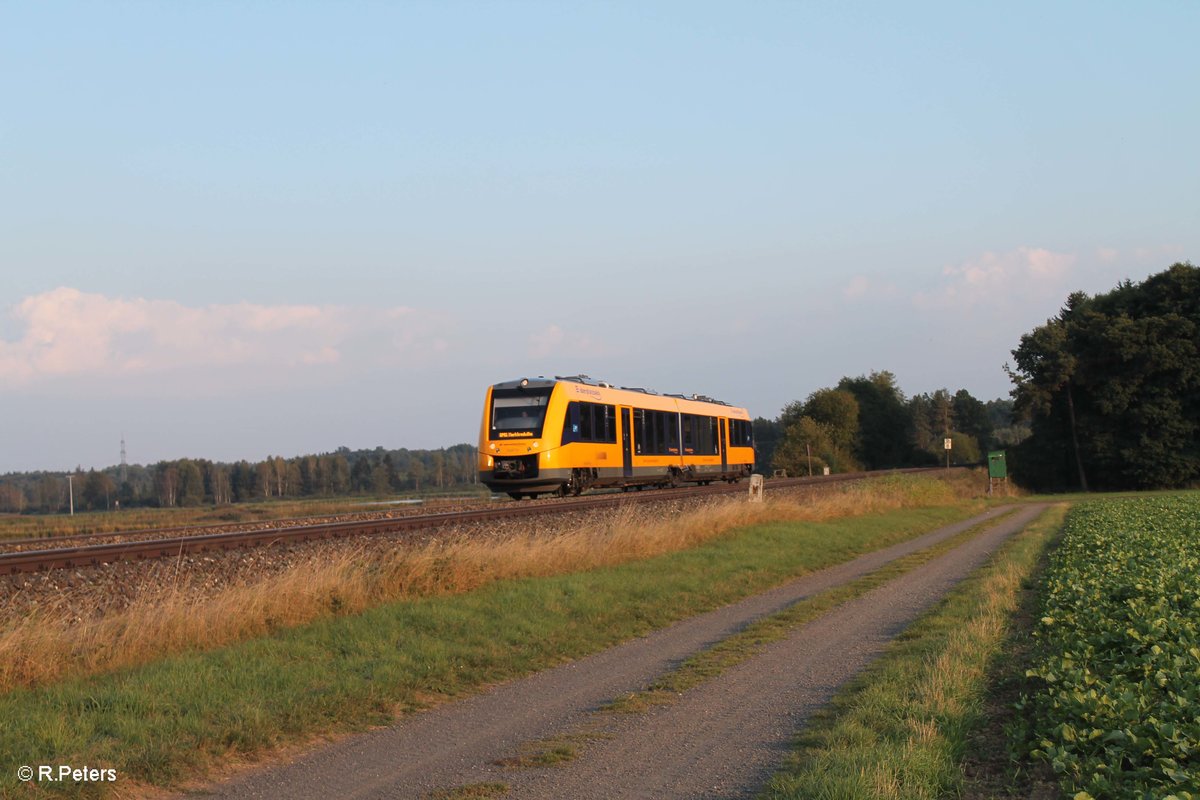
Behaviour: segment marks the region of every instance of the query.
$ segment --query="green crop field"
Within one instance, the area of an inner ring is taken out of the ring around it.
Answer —
[[[1061,546],[1052,557],[1046,580],[1042,617],[1035,630],[1037,656],[1029,674],[1035,691],[1023,701],[1033,721],[1029,745],[1033,758],[1048,763],[1058,776],[1067,797],[1200,799],[1200,493],[1086,502],[1071,511]]]

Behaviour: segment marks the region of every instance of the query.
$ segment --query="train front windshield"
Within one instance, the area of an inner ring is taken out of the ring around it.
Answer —
[[[548,390],[517,390],[497,391],[493,393],[490,425],[492,438],[540,437],[550,393]]]

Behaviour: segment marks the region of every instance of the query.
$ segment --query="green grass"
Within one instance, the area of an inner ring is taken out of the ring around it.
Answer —
[[[761,525],[690,550],[605,569],[557,577],[500,582],[464,595],[390,604],[354,616],[330,619],[215,651],[180,655],[144,667],[0,695],[0,764],[65,763],[117,768],[120,785],[133,781],[167,786],[198,775],[231,753],[244,757],[323,733],[356,730],[391,721],[395,715],[595,651],[773,586],[790,578],[920,534],[971,515],[978,503],[823,522]],[[99,797],[111,786],[41,786],[49,792]],[[0,775],[0,793],[34,793],[15,782],[15,768]]]
[[[1004,546],[994,559],[909,628],[889,650],[837,696],[829,708],[817,715],[800,737],[795,753],[762,794],[772,800],[808,799],[843,800],[862,798],[936,798],[958,796],[964,784],[961,763],[973,732],[982,720],[989,665],[1001,649],[1009,617],[1017,607],[1022,585],[1062,522],[1062,509],[1048,513]]]

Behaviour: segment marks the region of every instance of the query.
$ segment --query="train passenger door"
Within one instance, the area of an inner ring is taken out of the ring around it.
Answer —
[[[728,420],[725,418],[719,418],[719,445],[721,457],[721,468],[722,472],[728,471]]]
[[[621,413],[622,431],[623,475],[628,478],[633,476],[631,433],[632,429],[631,410],[629,407],[621,407]]]

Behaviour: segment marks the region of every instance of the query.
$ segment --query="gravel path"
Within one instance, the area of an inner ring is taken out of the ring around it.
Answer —
[[[898,632],[986,559],[1005,539],[1028,524],[1044,507],[1026,507],[954,550],[803,627],[754,658],[683,695],[677,703],[637,715],[597,715],[592,712],[608,700],[639,689],[692,654],[740,630],[758,618],[867,573],[896,558],[917,551],[1003,513],[996,510],[817,573],[579,661],[497,687],[487,693],[426,712],[380,730],[316,749],[286,764],[254,770],[222,785],[204,787],[204,795],[226,798],[421,798],[436,790],[486,782],[508,784],[508,798],[745,797],[761,786],[786,752],[794,731]],[[518,755],[525,743],[598,729],[607,737],[587,742],[577,760],[553,768],[517,769],[498,766],[496,761]]]

